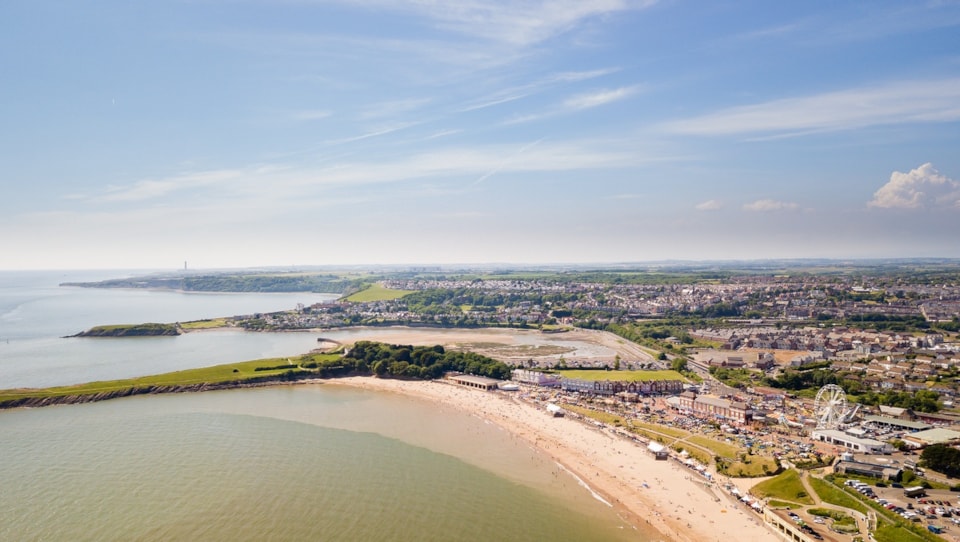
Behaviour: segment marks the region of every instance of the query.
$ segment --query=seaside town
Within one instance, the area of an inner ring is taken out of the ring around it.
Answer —
[[[655,459],[671,461],[697,477],[729,505],[749,510],[773,532],[793,541],[960,540],[960,412],[954,403],[958,392],[960,287],[955,280],[910,282],[901,276],[843,277],[744,276],[715,281],[665,284],[619,284],[611,281],[415,278],[381,280],[370,287],[380,292],[379,298],[365,301],[349,297],[285,312],[238,317],[232,324],[250,329],[335,329],[345,326],[434,326],[456,328],[516,328],[556,334],[599,329],[628,339],[641,349],[620,351],[615,359],[561,354],[507,359],[514,368],[510,382],[464,374],[447,375],[451,382],[532,403],[549,416],[566,416],[646,448]]]
[[[315,354],[254,369],[281,378],[343,377],[354,385],[427,396],[440,402],[466,405],[538,442],[548,438],[546,420],[559,418],[580,428],[575,444],[568,424],[549,443],[556,449],[575,449],[563,462],[581,471],[595,469],[591,481],[613,501],[634,498],[641,504],[627,510],[654,510],[642,521],[678,540],[699,540],[684,513],[694,514],[665,489],[670,482],[703,490],[685,494],[703,515],[696,529],[709,529],[703,507],[718,507],[719,514],[739,514],[736,526],[757,528],[743,539],[841,542],[960,541],[960,411],[956,404],[960,373],[960,281],[950,268],[918,271],[714,272],[600,272],[457,275],[421,270],[340,279],[328,274],[324,279],[341,297],[292,309],[168,325],[164,333],[225,326],[255,332],[317,332]],[[255,280],[258,288],[272,287],[286,276],[199,277],[221,288]],[[589,463],[600,443],[625,457],[637,450],[647,459],[631,465],[612,464],[611,451]],[[440,356],[459,359],[456,371],[438,364]],[[420,379],[436,380],[440,388],[415,386]],[[164,283],[185,286],[185,279],[169,278]],[[649,460],[644,472],[629,472]],[[151,279],[141,287],[157,287]]]

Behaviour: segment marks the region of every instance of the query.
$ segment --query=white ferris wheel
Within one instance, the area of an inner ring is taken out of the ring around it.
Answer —
[[[845,391],[840,386],[833,384],[829,384],[822,387],[818,392],[815,399],[814,410],[817,420],[817,429],[834,429],[838,428],[847,412],[847,403]]]

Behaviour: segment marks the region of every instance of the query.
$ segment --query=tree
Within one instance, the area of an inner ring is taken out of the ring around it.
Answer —
[[[956,477],[960,476],[960,450],[951,447],[943,444],[934,444],[925,448],[921,455],[921,459],[928,468],[942,473],[950,477]]]
[[[660,352],[657,357],[658,360],[663,361],[667,359],[667,357],[665,353],[664,352]]]
[[[687,370],[687,363],[685,359],[678,357],[673,359],[671,363],[671,368],[678,372],[682,372]]]

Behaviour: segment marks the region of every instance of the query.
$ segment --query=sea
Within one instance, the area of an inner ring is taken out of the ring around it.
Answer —
[[[0,541],[67,540],[489,541],[494,540],[610,541],[659,539],[655,533],[634,530],[587,485],[540,452],[491,423],[464,412],[404,396],[339,386],[333,383],[135,397],[89,404],[0,411]],[[59,283],[116,278],[134,273],[122,271],[57,272],[0,272],[0,388],[49,386],[144,375],[241,360],[297,355],[316,347],[315,334],[212,331],[169,337],[96,339],[64,337],[100,324],[182,321],[287,309],[331,298],[323,294],[214,294],[64,287]]]

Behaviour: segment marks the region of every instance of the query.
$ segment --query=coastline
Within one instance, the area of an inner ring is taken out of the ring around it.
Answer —
[[[399,393],[459,409],[498,425],[550,457],[573,476],[598,498],[615,508],[621,517],[640,531],[655,531],[671,542],[727,541],[754,542],[777,540],[776,535],[767,529],[757,515],[729,502],[720,490],[673,461],[657,461],[639,444],[568,417],[553,418],[535,405],[507,392],[488,392],[461,387],[440,381],[411,381],[380,379],[372,377],[346,377],[316,382],[324,385],[352,387],[380,392]]]

